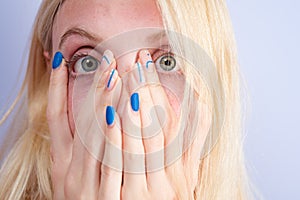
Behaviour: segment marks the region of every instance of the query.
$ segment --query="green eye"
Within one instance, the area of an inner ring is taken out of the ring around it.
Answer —
[[[86,58],[85,56],[81,62],[82,69],[86,72],[88,72],[95,71],[98,67],[99,64],[97,60],[94,58],[90,56],[87,56]]]
[[[168,55],[161,56],[161,57],[157,59],[156,63],[159,67],[165,71],[172,71],[176,66],[176,60],[173,55],[168,54]]]
[[[95,71],[97,69],[100,64],[100,62],[92,56],[86,55],[77,60],[74,66],[74,71],[75,73],[82,74]]]

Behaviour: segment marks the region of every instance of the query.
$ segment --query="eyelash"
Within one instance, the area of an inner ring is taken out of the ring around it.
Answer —
[[[79,53],[75,54],[69,61],[66,61],[66,65],[68,69],[74,71],[73,66],[74,68],[75,63],[80,59],[84,57],[89,56],[89,54],[87,53]]]
[[[164,55],[173,55],[173,53],[169,51],[160,50],[159,49],[157,53],[156,51],[151,55],[154,63],[155,63],[157,59]]]
[[[66,61],[66,65],[68,69],[74,73],[76,73],[74,69],[74,65],[75,65],[77,61],[84,57],[89,56],[89,54],[87,53],[83,53],[82,52],[74,54],[70,60],[68,61]],[[157,50],[152,53],[153,62],[155,63],[156,62],[158,58],[162,57],[164,55],[170,55],[174,56],[174,54],[169,50],[165,50],[159,49],[161,50]]]

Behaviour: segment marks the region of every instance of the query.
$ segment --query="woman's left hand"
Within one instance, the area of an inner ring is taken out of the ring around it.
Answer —
[[[184,163],[182,156],[182,148],[183,144],[176,140],[179,126],[178,124],[179,118],[174,111],[170,104],[164,89],[160,83],[154,64],[148,51],[141,51],[139,54],[139,60],[132,71],[121,79],[128,84],[123,84],[123,98],[120,99],[118,112],[121,120],[123,148],[123,177],[121,189],[121,199],[189,199],[193,197],[193,192],[195,188],[197,177],[186,177],[184,166],[188,163]],[[189,167],[188,170],[194,170],[194,175],[198,176],[199,159],[197,152],[201,150],[198,142],[197,147],[192,156],[196,167]],[[100,190],[100,198],[103,199],[109,198],[110,194],[106,189],[114,187],[109,187],[109,177],[105,177],[106,182]],[[104,160],[104,164],[109,167],[109,161]],[[166,146],[170,147],[167,152]],[[166,165],[171,163],[171,167]],[[113,144],[114,140],[109,142]],[[127,91],[127,96],[124,92]],[[115,188],[117,193],[118,188]]]

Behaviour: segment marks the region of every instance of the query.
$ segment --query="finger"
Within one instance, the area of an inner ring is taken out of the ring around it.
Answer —
[[[105,119],[103,113],[106,107],[105,103],[106,104],[111,104],[112,99],[112,95],[107,95],[106,91],[107,80],[111,77],[109,69],[115,69],[116,65],[114,61],[114,57],[111,51],[107,50],[104,54],[101,60],[101,63],[95,74],[94,80],[91,88],[90,88],[87,96],[82,104],[79,112],[75,119],[76,132],[78,135],[78,140],[74,141],[76,148],[81,147],[73,150],[73,154],[82,157],[74,159],[75,161],[78,160],[78,164],[82,163],[83,158],[84,160],[84,154],[81,154],[82,150],[82,146],[87,149],[87,153],[92,155],[95,158],[101,162],[103,156],[104,150],[104,141],[105,143],[104,130],[106,126]],[[116,73],[114,77],[118,77],[117,73]]]
[[[123,144],[124,170],[124,183],[123,187],[125,192],[127,188],[139,188],[141,191],[147,189],[146,177],[145,172],[145,152],[142,137],[141,123],[140,108],[139,109],[140,102],[139,93],[135,92],[135,88],[139,87],[141,78],[140,75],[141,75],[137,64],[132,72],[128,73],[126,78],[127,84],[127,98],[123,98],[119,105],[125,105],[122,115]]]
[[[142,137],[144,146],[146,165],[146,174],[147,188],[155,188],[152,184],[156,181],[161,181],[163,176],[164,170],[160,171],[164,165],[164,154],[163,150],[164,144],[164,138],[161,126],[157,116],[156,109],[154,106],[151,95],[149,90],[149,86],[145,81],[145,77],[147,72],[144,71],[140,63],[137,63],[136,66],[130,74],[134,77],[132,78],[128,78],[128,80],[130,91],[134,91],[139,94],[140,104],[140,112],[142,135],[139,137]],[[155,171],[158,173],[153,173]],[[153,176],[149,175],[153,174]]]
[[[139,60],[143,67],[147,87],[140,90],[140,92],[144,94],[141,98],[150,100],[144,101],[141,105],[141,109],[142,113],[147,113],[147,108],[154,108],[155,114],[151,116],[152,122],[149,130],[145,126],[147,118],[145,114],[141,114],[142,116],[143,136],[152,136],[148,138],[144,138],[144,143],[146,151],[147,175],[147,180],[148,186],[151,190],[156,191],[160,191],[163,186],[167,181],[165,170],[165,154],[166,138],[170,137],[170,135],[174,134],[174,130],[171,129],[177,125],[173,123],[176,116],[170,105],[167,97],[164,90],[161,85],[158,76],[156,72],[155,67],[150,54],[148,51],[141,51],[139,54]],[[157,120],[160,123],[153,123]]]
[[[166,115],[163,113],[161,113],[164,105],[160,104],[161,103],[154,104],[155,99],[160,97],[161,93],[156,93],[155,96],[151,94],[150,90],[151,86],[147,80],[148,72],[142,67],[140,70],[143,77],[144,78],[140,78],[147,81],[142,87],[138,87],[137,90],[140,95],[140,109],[141,121],[143,141],[145,146],[146,158],[153,153],[163,150],[164,144],[164,140],[162,126],[159,119],[160,115]],[[147,171],[155,169],[157,167],[162,167],[161,162],[164,160],[156,160],[158,165],[155,167],[151,165],[155,163],[147,163]],[[141,59],[138,60],[142,61]]]
[[[191,144],[190,149],[190,155],[191,159],[196,160],[200,160],[201,158],[202,153],[206,153],[210,150],[204,149],[203,149],[205,141],[209,135],[208,136],[211,127],[212,119],[212,115],[211,111],[209,107],[206,103],[199,103],[196,109],[199,114],[198,118],[200,119],[196,122],[197,126],[196,130],[198,130],[197,134],[196,135],[192,135],[190,139],[192,141],[188,141],[189,144]]]
[[[155,63],[153,61],[151,55],[148,50],[143,50],[139,52],[139,61],[140,61],[144,71],[145,79],[149,88],[150,94],[152,98],[153,102],[154,105],[158,105],[163,108],[164,108],[164,115],[158,115],[161,125],[166,125],[167,123],[168,125],[167,120],[171,120],[174,116],[176,116],[174,111],[171,106],[168,98],[164,88],[159,79],[159,77],[156,71]]]
[[[104,74],[105,78],[99,79],[96,94],[96,99],[100,98],[101,104],[97,106],[100,108],[99,116],[100,115],[106,118],[103,118],[102,123],[106,122],[106,125],[101,125],[104,131],[103,135],[105,136],[105,148],[101,166],[101,180],[98,199],[120,199],[121,186],[122,180],[122,136],[120,126],[120,121],[118,116],[115,111],[115,107],[117,106],[118,99],[120,98],[121,88],[122,87],[121,80],[116,69],[116,64],[114,60],[112,54],[104,55],[106,57],[105,62],[111,65],[108,69]],[[100,90],[103,91],[100,97]]]
[[[67,95],[68,73],[63,56],[60,52],[57,52],[54,57],[52,66],[53,68],[50,79],[48,99],[47,116],[51,140],[51,154],[53,163],[52,168],[52,176],[54,188],[54,195],[57,197],[63,197],[64,192],[63,190],[64,182],[64,178],[68,169],[69,164],[71,159],[72,151],[72,144],[73,140],[71,132],[69,128],[68,118],[67,111]]]
[[[187,185],[188,183],[190,188],[195,188],[197,184],[198,178],[197,180],[199,168],[201,160],[201,156],[205,156],[209,151],[209,149],[205,149],[204,146],[205,141],[208,141],[208,137],[210,137],[209,132],[211,125],[211,112],[208,105],[204,103],[199,103],[196,109],[196,112],[199,113],[198,119],[199,117],[198,123],[196,120],[197,126],[195,130],[198,130],[196,134],[186,139],[188,141],[185,143],[189,144],[188,148],[185,152],[182,158],[182,163],[185,169],[185,176],[188,177],[194,177],[188,180],[187,181]],[[209,139],[212,140],[214,139]]]
[[[166,92],[170,90],[166,87],[165,89],[160,82],[158,75],[156,71],[156,67],[154,63],[148,50],[143,50],[139,52],[139,59],[142,64],[143,68],[145,72],[145,78],[149,86],[149,90],[152,97],[153,104],[155,105],[157,116],[164,134],[165,160],[165,166],[179,157],[177,156],[182,154],[183,136],[179,130],[179,118],[176,113],[173,109],[170,103],[170,100]],[[166,76],[171,76],[170,74]],[[173,100],[175,97],[173,95]]]
[[[123,150],[124,164],[124,189],[129,188],[137,187],[143,189],[147,188],[146,178],[145,171],[145,160],[144,149],[141,131],[140,116],[139,112],[132,110],[131,104],[129,101],[127,104],[125,113],[123,113],[122,117],[123,139],[123,146],[124,152]],[[137,95],[136,93],[132,95]],[[133,98],[138,98],[137,96]],[[137,100],[132,100],[135,101]]]
[[[55,159],[64,160],[66,153],[69,153],[73,139],[68,125],[67,106],[67,93],[68,75],[68,71],[65,66],[65,62],[60,52],[55,54],[53,61],[53,68],[50,79],[48,101],[47,114],[51,136],[52,146],[52,154]]]
[[[165,88],[161,84],[158,75],[156,71],[156,67],[154,63],[148,50],[143,50],[139,52],[139,59],[142,64],[143,68],[145,72],[145,77],[147,84],[149,87],[150,94],[152,98],[153,105],[155,105],[155,112],[156,110],[158,121],[159,119],[160,126],[165,134],[164,133],[165,140],[164,145],[167,146],[172,142],[174,142],[174,140],[177,136],[178,121],[179,119],[172,107],[169,101],[169,99],[166,93]]]
[[[96,196],[99,192],[101,171],[101,163],[104,152],[105,141],[104,130],[105,126],[102,122],[104,121],[103,112],[105,106],[103,102],[111,102],[112,97],[105,92],[105,87],[99,86],[108,79],[110,75],[109,72],[110,68],[115,68],[114,55],[109,51],[105,51],[99,67],[95,74],[95,77],[92,85],[85,100],[82,104],[79,112],[75,119],[75,130],[73,154],[69,175],[72,179],[79,180],[79,189],[88,197]],[[76,186],[70,186],[76,189]]]
[[[101,167],[101,182],[100,186],[98,199],[120,199],[121,194],[122,172],[122,136],[120,126],[120,121],[118,116],[115,111],[114,107],[108,106],[106,109],[106,118],[107,126],[105,130],[106,135],[105,146],[105,150],[103,160]]]

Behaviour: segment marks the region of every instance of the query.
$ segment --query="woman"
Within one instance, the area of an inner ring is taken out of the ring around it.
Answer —
[[[19,138],[7,157],[1,169],[1,181],[0,195],[1,199],[248,199],[249,195],[248,181],[244,165],[241,143],[241,124],[239,86],[239,78],[233,34],[225,3],[221,1],[134,0],[124,1],[114,1],[90,0],[86,1],[64,0],[44,0],[38,13],[34,27],[26,77],[20,96],[25,92],[28,103],[28,125],[17,134]]]

